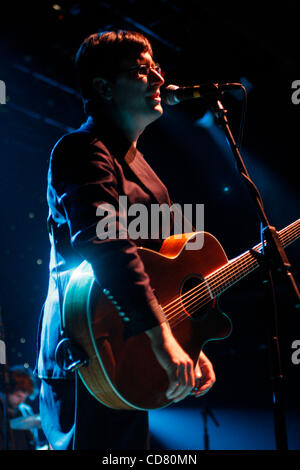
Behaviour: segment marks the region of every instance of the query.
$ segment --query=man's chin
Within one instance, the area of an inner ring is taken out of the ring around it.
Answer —
[[[148,111],[146,119],[144,120],[147,121],[144,126],[146,127],[161,117],[163,113],[163,109],[160,103],[158,103],[153,107],[151,108],[151,112],[149,113]]]
[[[163,113],[163,109],[160,103],[156,104],[153,108],[153,114],[155,117],[155,119],[159,118]]]

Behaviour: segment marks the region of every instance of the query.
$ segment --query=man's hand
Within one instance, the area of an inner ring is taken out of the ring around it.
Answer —
[[[214,384],[216,380],[216,378],[212,363],[210,361],[205,354],[201,351],[195,368],[196,386],[194,390],[190,393],[197,398],[198,397],[202,396],[207,393]]]
[[[145,332],[150,338],[153,351],[158,361],[169,377],[169,386],[166,392],[166,397],[175,402],[182,400],[189,395],[195,386],[195,377],[194,364],[192,360],[188,355],[181,347],[174,337],[168,324],[167,323],[163,323],[158,326],[151,329]]]

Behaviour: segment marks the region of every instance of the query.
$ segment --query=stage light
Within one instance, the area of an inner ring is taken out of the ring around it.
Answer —
[[[246,90],[247,95],[253,90],[254,86],[246,77],[241,77],[239,81],[244,87]],[[244,97],[242,92],[240,91],[242,90],[231,90],[230,93],[233,96],[239,101],[241,101]]]
[[[254,85],[245,77],[241,77],[240,79],[240,83],[244,86],[247,92],[248,95],[252,90],[254,87]]]
[[[209,440],[209,449],[214,450],[275,450],[275,442],[273,432],[273,419],[271,410],[267,409],[229,408],[217,408],[214,412],[220,425],[218,428],[210,419],[207,423],[207,429]],[[150,411],[149,416],[150,432],[165,449],[174,450],[204,450],[206,445],[203,416],[200,409],[174,408],[176,407]],[[290,428],[289,436],[291,448],[298,448],[299,431],[297,425],[299,418],[297,414],[290,414],[289,418]]]
[[[202,437],[201,414],[192,410],[184,409],[169,408],[159,410],[151,411],[149,415],[150,433],[157,439],[168,449],[183,449],[188,450],[197,449],[201,449],[203,439]],[[181,433],[184,428],[185,432]]]
[[[209,128],[214,125],[214,117],[211,111],[209,109],[203,116],[195,121],[194,124],[196,127]]]

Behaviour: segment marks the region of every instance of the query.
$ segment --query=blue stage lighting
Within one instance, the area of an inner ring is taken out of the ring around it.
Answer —
[[[275,450],[276,446],[274,432],[273,414],[271,409],[248,409],[216,408],[214,413],[219,423],[218,428],[210,419],[207,423],[207,427],[209,439],[209,449],[214,450]],[[151,411],[149,415],[150,432],[161,444],[166,449],[173,450],[204,450],[205,446],[204,425],[201,409],[169,408]],[[299,413],[292,411],[287,414],[289,441],[289,448],[294,450],[299,449]]]
[[[198,127],[206,128],[210,128],[214,123],[214,117],[211,111],[209,109],[203,116],[194,122],[194,125]]]

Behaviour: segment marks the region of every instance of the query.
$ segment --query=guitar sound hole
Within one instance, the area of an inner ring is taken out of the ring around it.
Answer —
[[[208,293],[207,288],[201,276],[196,275],[184,280],[181,290],[181,299],[182,305],[186,313],[194,320],[203,319],[207,315],[211,301]]]

